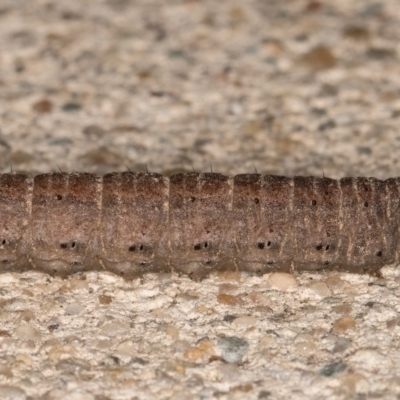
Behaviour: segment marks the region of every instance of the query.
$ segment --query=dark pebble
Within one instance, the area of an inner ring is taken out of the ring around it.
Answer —
[[[225,315],[223,319],[224,322],[229,322],[229,323],[236,319],[238,317],[234,315]]]
[[[226,362],[233,363],[241,361],[242,357],[246,354],[249,348],[249,345],[247,341],[243,339],[238,337],[233,336],[231,337],[224,337],[219,339],[217,345],[221,352],[222,357]]]
[[[336,362],[329,364],[328,364],[321,369],[320,371],[320,375],[327,377],[329,377],[341,372],[342,372],[347,368],[347,364],[346,364],[341,361],[337,362]]]
[[[78,103],[69,102],[71,103],[67,103],[62,106],[62,110],[66,112],[73,112],[78,111],[82,109],[82,105]]]

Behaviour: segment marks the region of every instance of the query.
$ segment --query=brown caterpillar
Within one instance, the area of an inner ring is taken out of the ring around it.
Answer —
[[[230,177],[215,173],[200,173],[177,174],[168,178],[159,174],[123,172],[98,176],[87,173],[52,173],[32,177],[16,173],[0,175],[0,271],[21,271],[31,269],[64,275],[80,271],[107,270],[130,278],[147,272],[176,271],[199,277],[215,270],[244,270],[259,273],[278,271],[337,269],[355,272],[375,272],[384,265],[396,263],[399,259],[399,188],[400,178],[391,178],[384,181],[373,178],[343,178],[339,180],[313,177],[289,177],[254,174],[246,174]]]

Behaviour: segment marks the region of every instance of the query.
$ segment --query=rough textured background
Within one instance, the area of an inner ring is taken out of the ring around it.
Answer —
[[[13,170],[37,172],[86,170],[99,173],[125,169],[164,172],[214,169],[227,174],[255,171],[291,175],[323,174],[337,178],[348,174],[384,177],[399,175],[400,67],[400,6],[398,1],[222,0],[131,0],[0,0],[0,167],[3,172]],[[34,273],[0,275],[0,397],[6,399],[213,399],[322,399],[399,399],[400,275],[396,268],[386,268],[382,278],[336,273],[254,277],[237,273],[216,275],[196,284],[185,277],[163,275],[127,282],[108,274],[92,273],[64,280]]]

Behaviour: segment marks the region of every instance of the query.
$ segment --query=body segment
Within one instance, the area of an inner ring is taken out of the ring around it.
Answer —
[[[398,177],[383,181],[372,178],[343,178],[339,180],[314,177],[288,177],[254,174],[238,175],[232,178],[216,173],[179,174],[167,177],[158,174],[125,172],[108,174],[102,177],[87,173],[59,173],[39,175],[32,178],[22,174],[0,174],[0,271],[17,271],[32,269],[64,275],[78,271],[96,270],[108,270],[126,277],[137,276],[147,272],[176,271],[198,277],[219,269],[244,270],[257,273],[276,271],[335,269],[356,272],[375,272],[384,265],[396,263],[399,258],[398,240],[400,195]]]

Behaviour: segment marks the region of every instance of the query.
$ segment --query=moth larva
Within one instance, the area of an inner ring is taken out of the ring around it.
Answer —
[[[104,269],[130,278],[147,272],[176,271],[200,277],[218,269],[245,270],[260,273],[276,271],[339,269],[355,272],[373,272],[385,265],[397,262],[399,258],[399,177],[383,181],[373,178],[343,178],[339,180],[313,177],[288,177],[254,174],[238,175],[232,178],[216,173],[199,173],[179,174],[168,177],[153,173],[139,173],[123,172],[99,176],[87,173],[58,173],[38,175],[34,177],[16,173],[0,175],[0,271],[19,271],[32,269],[64,275],[79,271]]]

